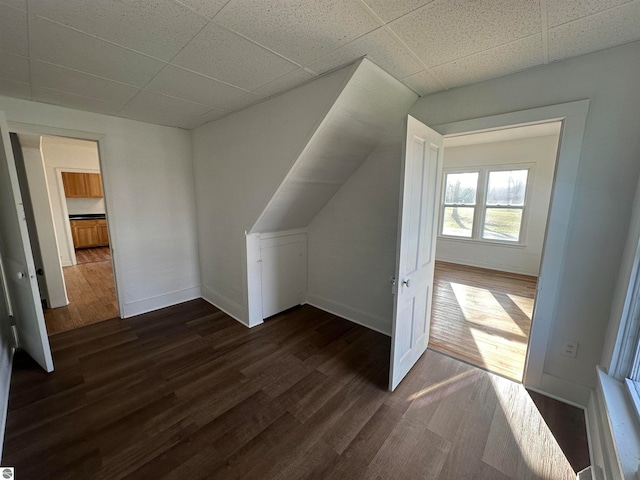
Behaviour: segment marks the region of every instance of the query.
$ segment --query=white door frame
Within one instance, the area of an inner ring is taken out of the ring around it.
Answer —
[[[40,135],[73,138],[82,140],[95,141],[97,144],[100,170],[103,186],[108,231],[111,254],[115,288],[119,313],[122,317],[124,310],[125,288],[122,282],[118,282],[119,261],[118,250],[118,234],[114,219],[110,212],[116,211],[112,204],[113,199],[109,166],[104,160],[106,157],[104,149],[104,142],[107,136],[106,134],[99,133],[22,123],[8,121],[9,132],[35,134]]]
[[[548,341],[555,318],[558,302],[557,294],[565,273],[565,258],[572,206],[589,103],[589,99],[538,108],[433,126],[435,130],[448,137],[533,124],[561,121],[562,125],[556,163],[556,168],[540,269],[523,383],[529,387],[542,390],[578,403],[584,392],[573,389],[568,385],[559,385],[556,379],[545,374],[544,369]]]

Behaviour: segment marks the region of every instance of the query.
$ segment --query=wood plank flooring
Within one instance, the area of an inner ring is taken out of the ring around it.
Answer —
[[[522,381],[527,350],[537,279],[533,277],[436,261],[430,340],[429,347],[517,381]]]
[[[51,335],[113,318],[119,316],[112,265],[109,254],[108,260],[85,263],[63,268],[63,272],[68,296],[70,302],[68,306],[52,309],[45,309],[44,313],[48,334]],[[94,256],[105,256],[108,252],[108,246],[107,251],[97,252]]]
[[[111,260],[110,247],[98,247],[78,249],[75,250],[77,264],[81,264],[99,262]]]
[[[573,469],[523,386],[429,349],[393,394],[387,391],[390,338],[307,305],[288,311],[250,330],[200,299],[126,320],[114,319],[53,336],[51,340],[56,371],[47,375],[26,356],[16,357],[11,387],[3,465],[15,465],[18,479],[156,479],[437,479],[576,479]]]

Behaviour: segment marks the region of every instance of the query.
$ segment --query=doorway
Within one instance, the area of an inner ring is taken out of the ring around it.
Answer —
[[[23,194],[33,253],[37,271],[40,294],[43,304],[47,333],[51,335],[119,316],[108,224],[97,141],[56,136],[21,133],[12,137],[18,170],[23,170],[20,183]]]
[[[440,200],[430,344],[431,348],[519,382],[523,380],[548,216],[554,181],[562,123],[557,121],[445,138],[442,192]]]

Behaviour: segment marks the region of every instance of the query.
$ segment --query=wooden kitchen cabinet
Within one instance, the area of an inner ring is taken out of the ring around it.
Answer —
[[[108,246],[109,244],[107,224],[105,219],[98,219],[94,220],[71,220],[70,222],[74,246],[76,249],[104,246]]]
[[[65,194],[66,198],[103,198],[103,194],[102,183],[100,174],[73,172],[61,172]]]

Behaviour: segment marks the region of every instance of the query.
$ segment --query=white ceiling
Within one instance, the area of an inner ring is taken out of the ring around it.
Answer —
[[[640,39],[640,0],[195,0],[0,0],[0,94],[165,125],[192,128],[277,94],[365,55],[421,95],[512,73],[524,69]]]
[[[455,147],[507,141],[546,136],[559,136],[562,128],[562,122],[553,122],[529,125],[518,127],[505,128],[451,136],[445,137],[444,142],[444,147]]]

